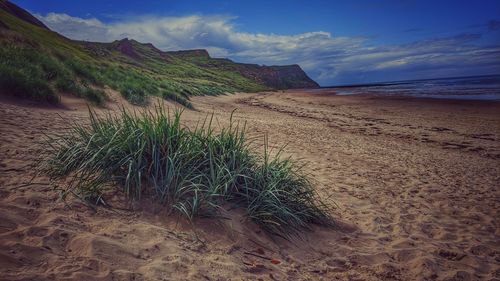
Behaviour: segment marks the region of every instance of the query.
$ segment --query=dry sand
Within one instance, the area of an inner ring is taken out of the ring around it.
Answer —
[[[45,133],[61,132],[68,127],[68,120],[86,120],[86,107],[80,99],[63,98],[64,108],[37,107],[4,100],[0,102],[0,280],[399,280],[500,280],[500,103],[432,101],[420,99],[335,96],[326,92],[320,95],[299,91],[264,93],[194,98],[195,111],[185,111],[184,118],[188,125],[214,111],[221,123],[227,122],[230,112],[236,107],[235,119],[246,121],[250,132],[256,136],[267,133],[272,147],[286,145],[288,155],[309,163],[307,169],[317,181],[318,190],[322,196],[331,196],[339,206],[335,213],[339,225],[333,229],[316,228],[301,240],[291,242],[271,239],[237,213],[229,213],[232,219],[219,222],[207,219],[198,220],[194,228],[173,216],[168,216],[153,205],[142,209],[136,204],[127,204],[118,193],[109,199],[114,208],[94,210],[73,198],[62,203],[45,178],[36,178],[33,185],[24,185],[34,173],[29,166],[43,147],[37,144]],[[109,105],[116,110],[117,102]]]

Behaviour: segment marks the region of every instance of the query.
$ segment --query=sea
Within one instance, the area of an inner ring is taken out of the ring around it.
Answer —
[[[418,80],[389,82],[355,85],[324,87],[330,89],[334,89],[337,95],[346,95],[365,94],[385,96],[404,96],[439,99],[466,100],[500,101],[500,75],[490,75],[486,76],[482,76],[446,78]]]

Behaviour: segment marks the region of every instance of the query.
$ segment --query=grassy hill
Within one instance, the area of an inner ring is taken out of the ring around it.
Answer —
[[[49,29],[41,22],[26,11],[7,1],[0,0],[0,81],[0,94],[54,103],[58,102],[60,93],[69,93],[89,100],[100,105],[107,99],[103,89],[107,86],[120,92],[126,99],[135,104],[142,104],[147,101],[146,96],[152,95],[175,101],[190,108],[189,97],[195,95],[214,95],[237,92],[252,92],[275,89],[317,87],[318,85],[303,72],[298,65],[286,66],[264,66],[236,63],[226,59],[211,58],[205,50],[196,50],[169,52],[162,51],[149,44],[144,44],[127,38],[109,43],[101,43],[77,41],[69,39]]]

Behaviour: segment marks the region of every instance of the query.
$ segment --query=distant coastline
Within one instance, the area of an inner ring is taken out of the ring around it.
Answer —
[[[418,98],[461,100],[496,101],[500,101],[500,74],[489,75],[456,77],[395,81],[345,85],[322,87],[323,90],[335,90],[337,95],[355,95],[364,94],[380,96],[404,96]]]
[[[355,84],[345,84],[325,86],[321,86],[320,89],[343,88],[368,87],[395,85],[409,84],[414,82],[431,81],[443,80],[454,79],[463,79],[472,78],[493,77],[497,76],[500,77],[500,73],[498,74],[479,75],[469,76],[454,76],[450,77],[430,78],[419,79],[405,80],[388,81],[378,82],[374,82]]]

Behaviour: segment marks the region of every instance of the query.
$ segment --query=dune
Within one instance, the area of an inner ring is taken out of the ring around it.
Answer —
[[[64,96],[59,107],[40,106],[6,99],[0,100],[0,280],[494,280],[500,277],[500,104],[403,98],[378,98],[367,96],[339,96],[295,90],[281,93],[273,92],[192,98],[195,110],[185,110],[184,117],[187,126],[194,126],[199,119],[213,113],[220,124],[226,124],[233,109],[235,119],[247,122],[249,133],[259,138],[268,133],[271,148],[277,149],[286,144],[286,154],[307,163],[306,170],[310,173],[321,196],[330,196],[338,206],[334,213],[337,223],[333,228],[314,227],[313,231],[304,233],[302,238],[288,241],[267,235],[238,212],[228,211],[226,220],[198,219],[192,225],[150,202],[130,203],[119,192],[109,195],[110,208],[89,206],[75,198],[59,199],[59,193],[42,176],[27,184],[34,174],[31,166],[44,148],[40,141],[44,135],[62,133],[72,121],[87,122],[87,106],[83,100]],[[101,113],[117,110],[123,105],[130,109],[139,108],[129,105],[115,92],[107,90],[112,99]],[[172,107],[176,105],[158,100]]]

